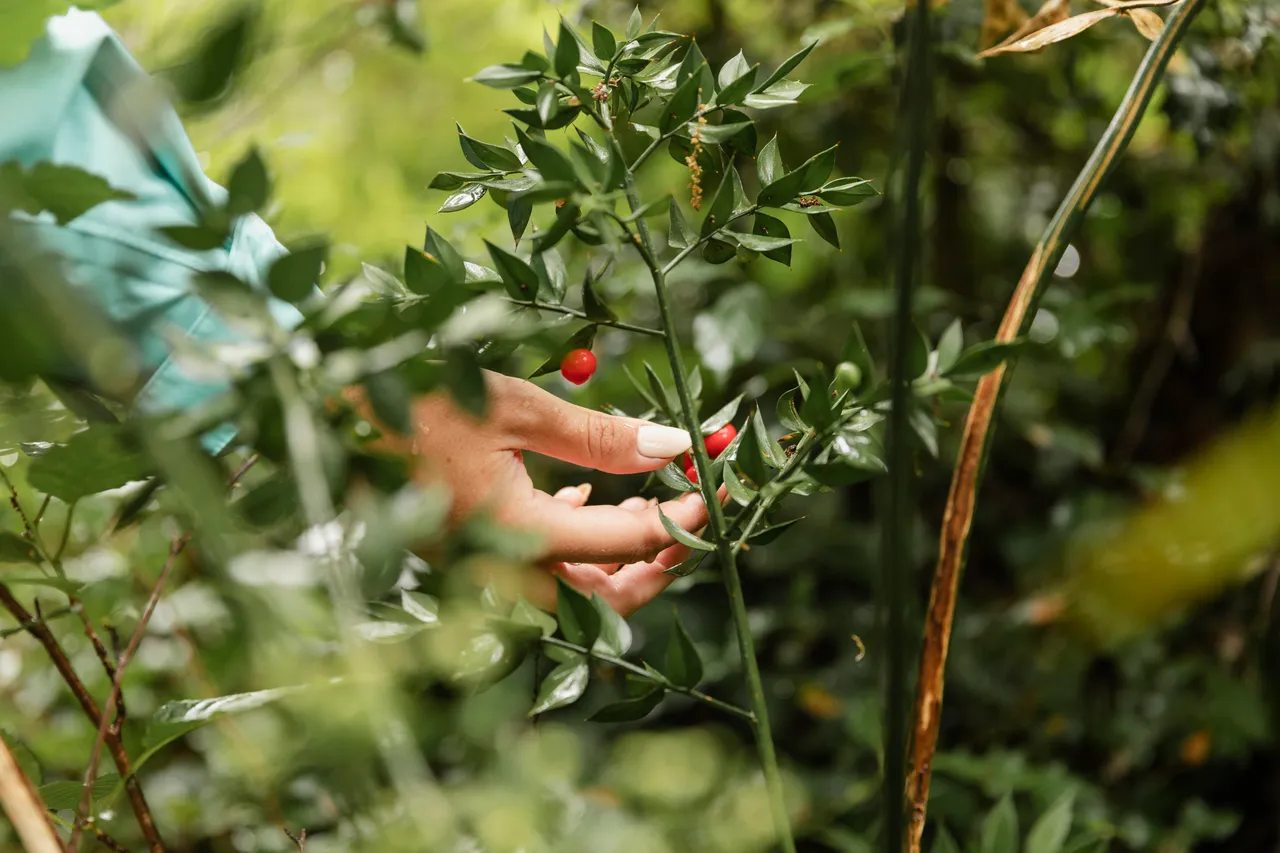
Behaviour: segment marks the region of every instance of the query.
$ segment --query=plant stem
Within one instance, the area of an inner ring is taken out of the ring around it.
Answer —
[[[681,352],[674,333],[675,319],[666,283],[666,270],[658,266],[647,222],[640,216],[636,222],[636,245],[651,274],[662,321],[663,339],[681,407],[684,424],[692,439],[692,452],[702,493],[709,515],[709,527],[721,568],[738,642],[753,715],[757,747],[768,792],[775,827],[785,853],[795,853],[795,844],[786,810],[781,778],[768,718],[768,710],[734,551],[728,533],[724,514],[712,482],[710,459],[701,435],[699,418],[688,386]],[[635,187],[634,164],[626,170],[625,191],[632,212],[641,208]],[[617,157],[623,157],[621,146],[615,134],[610,136]]]
[[[507,297],[507,301],[514,305],[567,315],[586,320],[594,324],[611,327],[626,331],[658,337],[662,337],[663,331],[620,321],[594,318],[582,311],[564,306],[536,301],[519,300]]]
[[[31,853],[62,853],[63,847],[55,833],[48,817],[51,813],[47,811],[30,779],[26,775],[4,741],[0,738],[0,806],[8,817],[23,848]]]
[[[664,279],[682,262],[695,251],[717,236],[732,223],[755,213],[761,208],[757,204],[752,206],[729,217],[721,227],[710,233],[701,237],[692,244],[684,249],[662,268],[661,272]]]
[[[755,527],[771,507],[790,491],[789,487],[784,486],[766,497],[763,491],[757,493],[739,515],[739,520],[744,517],[748,519],[733,547],[735,553],[739,552],[754,531]],[[785,465],[780,471],[774,482],[781,483],[805,461],[814,446],[817,435],[817,431],[811,430],[806,432]],[[731,527],[731,532],[738,528],[738,520]]]
[[[629,168],[633,174],[660,146],[664,142],[668,141],[679,133],[680,129],[684,127],[690,122],[695,122],[699,119],[722,108],[717,106],[700,109],[687,121],[679,124],[674,128],[655,139],[640,153]]]
[[[756,718],[751,711],[714,698],[698,690],[674,684],[654,671],[645,669],[622,658],[597,652],[557,638],[544,636],[540,639],[544,644],[577,652],[611,665],[654,683],[672,692],[680,693],[724,712],[754,723]]]
[[[981,378],[967,417],[942,522],[937,566],[931,588],[912,724],[912,769],[908,794],[911,808],[908,853],[918,853],[925,820],[932,762],[937,743],[942,707],[945,669],[959,581],[973,518],[977,489],[985,467],[996,410],[1010,366],[1003,366]],[[1013,293],[995,339],[1005,343],[1017,337],[1034,316],[1036,303],[1066,247],[1069,235],[1082,218],[1106,174],[1126,148],[1173,53],[1205,0],[1184,0],[1173,11],[1159,37],[1152,43],[1112,120],[1053,217],[1032,254]]]
[[[904,118],[902,142],[906,149],[906,163],[900,191],[901,217],[896,223],[895,267],[894,271],[895,311],[893,316],[890,361],[891,406],[887,426],[886,463],[888,470],[882,521],[882,593],[884,641],[884,776],[883,795],[884,849],[887,853],[902,853],[905,830],[907,671],[905,608],[911,566],[912,494],[912,465],[909,408],[914,404],[908,372],[909,349],[912,339],[912,299],[918,273],[921,236],[921,183],[927,145],[929,116],[932,109],[930,3],[916,0],[913,10],[909,6],[907,62],[900,111]]]

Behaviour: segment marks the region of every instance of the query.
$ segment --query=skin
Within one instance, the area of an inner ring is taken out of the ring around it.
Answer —
[[[490,512],[502,523],[539,532],[544,541],[540,570],[529,581],[529,597],[548,606],[555,604],[554,577],[558,576],[585,594],[599,593],[617,612],[627,615],[654,598],[676,578],[663,572],[688,557],[688,548],[677,544],[660,521],[659,510],[683,529],[698,532],[708,523],[707,508],[698,492],[661,503],[634,496],[618,505],[587,505],[590,486],[568,487],[552,495],[535,487],[524,465],[523,453],[533,452],[610,474],[632,474],[658,470],[684,451],[662,458],[645,457],[637,448],[637,433],[646,421],[611,416],[568,403],[525,380],[486,371],[488,402],[486,419],[480,420],[460,408],[443,392],[422,397],[414,405],[414,436],[395,435],[381,424],[391,448],[410,454],[419,483],[444,482],[453,492],[452,516],[455,523],[480,509]],[[376,421],[357,390],[349,395],[368,419]]]

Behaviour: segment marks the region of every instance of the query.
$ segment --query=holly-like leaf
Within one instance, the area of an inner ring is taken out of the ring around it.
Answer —
[[[562,634],[570,643],[587,648],[591,648],[600,634],[601,622],[600,614],[593,603],[557,577],[557,616]]]
[[[531,717],[551,710],[569,705],[578,700],[585,690],[589,679],[589,670],[588,661],[585,655],[576,655],[574,660],[558,665],[544,678],[533,706],[529,712]]]
[[[662,674],[672,683],[678,686],[688,688],[696,687],[703,677],[703,665],[698,651],[677,614],[674,620],[673,628],[666,651]]]

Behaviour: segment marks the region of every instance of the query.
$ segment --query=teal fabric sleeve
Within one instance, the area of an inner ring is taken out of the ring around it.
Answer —
[[[155,231],[160,226],[195,224],[200,206],[225,200],[225,191],[206,177],[174,110],[153,100],[143,121],[123,111],[135,108],[147,77],[105,22],[96,14],[74,11],[50,20],[45,34],[22,65],[0,71],[0,162],[17,161],[25,165],[46,161],[79,167],[134,195],[134,200],[106,202],[62,227],[47,214],[34,217],[15,214],[37,245],[61,257],[69,282],[101,307],[135,345],[148,379],[132,405],[141,413],[161,413],[190,408],[223,392],[227,383],[189,375],[172,356],[170,341],[175,334],[199,342],[243,341],[199,296],[193,281],[203,271],[227,271],[262,289],[266,268],[286,251],[258,216],[242,217],[226,245],[204,253],[172,245]],[[207,450],[222,452],[234,439],[234,430],[227,425],[203,437]],[[271,310],[282,326],[294,327],[302,317],[292,305],[272,299]]]

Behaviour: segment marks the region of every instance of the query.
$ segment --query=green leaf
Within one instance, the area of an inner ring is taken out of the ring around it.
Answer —
[[[858,325],[855,321],[851,326],[849,337],[846,341],[841,360],[851,362],[857,365],[861,371],[863,384],[874,381],[875,365],[862,333]]]
[[[790,240],[790,233],[786,224],[779,219],[758,211],[753,218],[752,234],[773,239]],[[779,263],[790,266],[792,255],[791,243],[786,243],[769,250],[761,251],[764,257]],[[744,235],[737,235],[740,241]],[[744,243],[747,247],[752,248],[749,244]]]
[[[437,212],[442,213],[456,212],[468,208],[484,197],[487,192],[485,186],[475,183],[465,185],[457,192],[451,194],[442,204]]]
[[[204,225],[181,226],[168,226],[157,229],[161,234],[180,246],[195,251],[210,251],[223,247],[231,235],[228,229],[216,228]]]
[[[675,199],[671,198],[670,202],[669,215],[668,245],[672,248],[682,250],[690,247],[696,242],[696,238],[692,234]]]
[[[824,429],[835,422],[835,413],[833,409],[833,399],[827,391],[829,383],[829,378],[824,367],[819,366],[817,373],[811,377],[811,386],[813,390],[804,400],[801,406],[800,416],[803,421],[820,429]]]
[[[467,136],[459,124],[455,124],[461,148],[466,159],[478,168],[511,171],[520,169],[522,165],[518,157],[514,152],[507,148],[483,142]]]
[[[487,392],[483,372],[474,352],[467,348],[455,348],[448,353],[443,376],[444,383],[454,400],[478,419],[482,419],[485,415],[487,404]]]
[[[584,275],[582,304],[584,313],[592,320],[617,321],[617,316],[600,298],[595,289],[595,280],[589,268]]]
[[[656,688],[639,697],[610,704],[599,709],[587,719],[593,722],[612,723],[633,722],[641,720],[654,710],[661,702],[664,696],[664,691]]]
[[[931,349],[929,341],[919,326],[913,323],[907,348],[907,356],[905,368],[908,378],[913,379],[922,375],[927,371]]]
[[[523,597],[519,597],[509,617],[512,621],[537,627],[540,631],[542,636],[547,637],[554,635],[557,625],[555,618],[528,601]]]
[[[539,279],[539,291],[545,300],[556,305],[563,303],[567,287],[567,269],[561,256],[553,249],[549,248],[544,251],[534,255],[532,265]]]
[[[173,86],[176,94],[180,99],[190,103],[199,104],[214,100],[227,91],[234,77],[247,61],[250,43],[259,12],[255,4],[239,4],[233,13],[218,23],[212,30],[202,33],[197,40],[189,61],[167,71],[164,75]]]
[[[777,442],[769,436],[762,417],[761,410],[757,407],[753,412],[751,417],[754,428],[755,438],[762,456],[766,462],[775,468],[780,468],[786,463],[786,458]]]
[[[578,700],[584,692],[589,680],[589,667],[587,657],[579,654],[575,660],[558,665],[544,678],[533,706],[529,712],[531,717],[551,710],[569,705]]]
[[[679,543],[694,550],[710,552],[716,550],[714,545],[683,529],[662,512],[659,507],[659,514],[662,524],[669,534]]]
[[[739,104],[745,100],[756,80],[758,68],[758,64],[743,69],[740,75],[726,83],[722,82],[720,88],[720,92],[716,95],[715,104],[719,106],[729,106]],[[732,61],[724,67],[728,68]],[[743,57],[740,52],[738,58]],[[723,68],[720,75],[724,74]]]
[[[807,191],[819,187],[824,184],[834,169],[838,144],[817,153],[807,160],[797,171],[803,172],[802,189]]]
[[[743,105],[753,109],[762,110],[795,105],[799,96],[810,86],[796,81],[783,80],[764,90],[748,95],[743,101]]]
[[[453,662],[453,669],[449,676],[453,681],[475,686],[494,683],[504,678],[518,667],[527,652],[527,644],[518,644],[513,640],[491,631],[478,631],[471,636]]]
[[[270,192],[270,183],[265,163],[257,149],[253,147],[234,168],[228,183],[227,211],[233,218],[261,210],[267,202]]]
[[[1025,345],[1025,339],[1020,338],[1008,343],[998,343],[994,341],[988,341],[977,344],[962,353],[955,363],[944,375],[952,378],[979,378],[997,368],[1006,360],[1016,355],[1017,351]]]
[[[593,652],[620,657],[630,649],[632,641],[632,633],[629,626],[623,617],[611,608],[607,602],[597,594],[593,594],[591,601],[600,617],[600,631],[592,647]]]
[[[472,76],[472,81],[497,89],[512,89],[537,81],[541,76],[540,71],[513,64],[490,65]]]
[[[564,153],[544,139],[532,137],[517,127],[517,137],[521,147],[530,162],[539,172],[544,180],[550,182],[562,182],[577,186],[580,182],[572,163]]]
[[[698,487],[691,482],[683,472],[682,465],[682,460],[678,459],[659,469],[654,473],[663,484],[676,491],[683,493],[697,491]]]
[[[364,385],[373,412],[381,422],[402,435],[412,435],[414,426],[412,412],[413,392],[403,377],[395,371],[381,371],[365,377]],[[375,599],[381,596],[377,594],[366,590],[366,599]],[[399,570],[396,566],[395,577],[399,577]]]
[[[292,303],[301,302],[308,298],[315,290],[328,254],[328,244],[323,241],[296,248],[288,254],[276,260],[271,266],[267,275],[267,284],[272,293],[279,298]]]
[[[1015,808],[1010,796],[1006,795],[988,814],[983,821],[980,833],[979,853],[1018,853],[1019,842],[1018,821]]]
[[[757,428],[755,418],[750,418],[738,438],[738,446],[733,459],[739,469],[751,482],[757,488],[764,486],[771,478],[770,466],[760,448],[760,444],[755,435]]]
[[[826,183],[814,193],[822,200],[829,204],[845,207],[854,206],[878,194],[869,180],[858,178],[842,178]]]
[[[1060,853],[1070,832],[1073,816],[1075,790],[1067,790],[1055,800],[1043,814],[1033,824],[1025,842],[1024,853]]]
[[[740,394],[702,422],[700,428],[702,435],[708,435],[722,428],[731,422],[736,415],[744,396]]]
[[[936,459],[939,453],[937,425],[929,412],[912,400],[908,416],[910,426],[930,456]]]
[[[753,234],[736,233],[734,239],[745,248],[764,254],[786,248],[801,241],[795,238],[775,236],[764,236]]]
[[[406,590],[401,590],[401,605],[405,613],[420,622],[427,625],[436,625],[439,621],[439,602],[434,598],[424,593]]]
[[[705,237],[724,227],[732,216],[734,203],[733,177],[735,170],[731,165],[726,171],[711,201],[701,227],[701,235]]]
[[[126,201],[135,199],[134,194],[113,188],[105,179],[72,166],[38,162],[26,172],[17,161],[0,164],[0,189],[5,196],[4,201],[15,208],[33,216],[43,211],[51,212],[59,225],[65,225],[102,203],[118,200]]]
[[[555,85],[550,82],[546,82],[538,90],[536,100],[537,113],[541,122],[544,127],[555,115],[559,109],[559,94]]]
[[[0,563],[30,563],[35,564],[39,562],[39,556],[34,544],[25,538],[10,531],[0,531]]]
[[[598,22],[592,21],[592,42],[595,55],[606,63],[612,59],[617,49],[616,39],[610,30]]]
[[[32,487],[68,503],[90,495],[120,487],[130,482],[144,479],[151,474],[150,462],[129,438],[126,428],[108,424],[98,424],[72,436],[66,444],[50,448],[40,457],[33,459],[28,470],[28,480]]]
[[[963,332],[959,318],[955,318],[948,326],[939,340],[936,350],[937,354],[936,367],[938,375],[945,375],[955,364],[963,348]]]
[[[20,586],[24,585],[41,586],[60,591],[68,595],[76,595],[84,589],[85,585],[79,582],[60,577],[43,575],[27,576],[22,576],[6,574],[3,579],[5,583],[11,586]]]
[[[764,92],[785,79],[786,75],[796,68],[819,43],[815,40],[788,58],[757,88],[756,92]]]
[[[746,485],[732,467],[726,464],[723,479],[727,492],[731,499],[740,505],[745,507],[756,496],[756,492]]]
[[[566,354],[575,349],[592,349],[599,327],[594,324],[590,324],[578,330],[564,342],[560,344],[547,360],[530,374],[530,378],[534,378],[559,371],[561,362]]]
[[[638,4],[633,10],[629,17],[625,33],[627,41],[635,39],[640,33],[643,21]]]
[[[754,124],[751,120],[742,120],[702,126],[699,132],[699,137],[704,144],[722,144],[744,132]]]
[[[933,843],[930,849],[930,853],[961,853],[960,848],[945,827],[939,827]]]
[[[409,290],[420,295],[433,295],[450,283],[450,276],[441,263],[433,257],[411,246],[406,247],[404,263],[405,271],[405,283]]]
[[[516,299],[529,301],[536,300],[540,282],[536,271],[524,260],[484,240],[484,242],[509,295]]]
[[[695,114],[701,101],[701,75],[695,74],[682,81],[663,108],[659,124],[660,131],[664,134],[671,133],[691,119]]]
[[[800,521],[804,520],[804,517],[799,517],[775,524],[769,525],[763,528],[759,529],[751,536],[749,541],[761,546],[770,544],[788,529]]]
[[[759,182],[762,187],[770,185],[786,174],[785,168],[781,159],[777,135],[762,147],[757,158],[757,171]]]
[[[522,192],[509,197],[506,205],[509,226],[512,236],[513,244],[518,245],[531,218],[534,200]]]
[[[561,78],[568,78],[575,75],[580,58],[580,51],[576,35],[562,17],[560,24],[560,28],[553,61],[555,71]]]
[[[562,634],[570,643],[590,649],[599,635],[601,626],[601,617],[594,604],[557,577],[557,616]]]
[[[808,217],[808,222],[823,240],[838,249],[840,248],[839,235],[833,217],[828,213],[821,213]]]
[[[745,58],[744,53],[740,52],[723,65],[717,75],[718,88],[722,89],[738,79],[752,68]]]
[[[47,808],[54,811],[73,810],[78,808],[84,794],[84,785],[80,780],[56,781],[39,787],[38,791]],[[93,802],[99,802],[110,796],[120,779],[117,773],[103,773],[93,782],[91,798]]]
[[[703,665],[697,649],[677,613],[674,619],[673,629],[667,646],[662,674],[672,683],[680,687],[693,688],[703,680]]]

